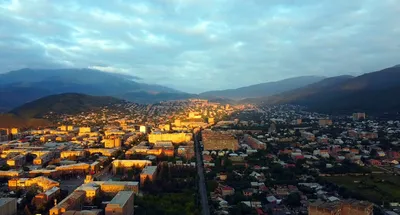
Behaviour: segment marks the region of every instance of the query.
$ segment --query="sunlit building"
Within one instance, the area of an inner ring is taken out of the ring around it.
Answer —
[[[160,142],[169,141],[173,143],[181,143],[188,142],[192,140],[192,134],[188,133],[152,133],[154,134],[149,134],[149,142],[152,143]]]

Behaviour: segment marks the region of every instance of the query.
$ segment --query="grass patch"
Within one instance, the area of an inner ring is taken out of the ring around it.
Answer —
[[[374,202],[379,204],[383,201],[398,201],[400,198],[400,176],[386,175],[381,175],[359,176],[343,176],[325,177],[326,180],[337,185],[345,188],[353,192],[358,194],[369,201]]]

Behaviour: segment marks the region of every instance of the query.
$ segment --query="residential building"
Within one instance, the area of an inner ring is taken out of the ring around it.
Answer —
[[[105,210],[105,215],[133,215],[134,213],[134,192],[130,191],[121,191],[117,193],[117,194],[110,202],[106,207]]]

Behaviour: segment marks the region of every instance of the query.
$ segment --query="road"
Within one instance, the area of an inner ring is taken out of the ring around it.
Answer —
[[[65,190],[67,190],[69,194],[76,189],[76,188],[84,183],[84,178],[83,176],[79,176],[79,179],[78,177],[69,179],[67,180],[61,180],[60,185],[60,189]]]
[[[199,190],[200,198],[202,209],[202,214],[205,215],[210,215],[210,212],[208,202],[207,191],[205,181],[204,172],[204,168],[202,156],[202,152],[199,141],[198,142],[197,134],[194,134],[194,141],[195,145],[197,169],[199,181]]]

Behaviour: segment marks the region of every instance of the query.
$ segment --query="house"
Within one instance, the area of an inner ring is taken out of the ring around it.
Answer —
[[[224,197],[232,195],[236,194],[235,193],[235,189],[229,186],[225,185],[221,185],[217,188],[219,192],[219,194],[220,192],[223,197]]]
[[[244,196],[249,197],[251,197],[254,193],[254,189],[248,188],[249,189],[245,189],[242,191]]]
[[[372,165],[377,166],[381,166],[382,165],[381,161],[374,159],[370,159],[368,162]]]

